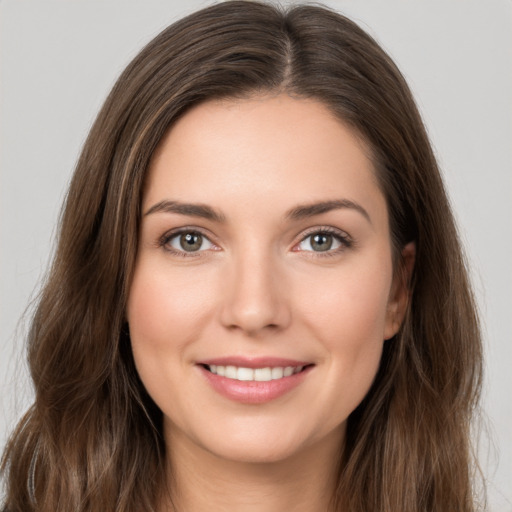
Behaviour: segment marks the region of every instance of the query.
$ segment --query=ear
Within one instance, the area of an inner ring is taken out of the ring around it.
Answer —
[[[386,320],[384,334],[384,340],[389,339],[396,335],[400,328],[404,319],[408,307],[410,296],[410,284],[414,267],[416,254],[416,247],[414,242],[409,242],[403,249],[401,253],[401,260],[394,276],[387,307]]]

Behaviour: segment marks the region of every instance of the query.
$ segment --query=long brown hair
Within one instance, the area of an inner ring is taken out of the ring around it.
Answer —
[[[137,247],[141,191],[152,152],[171,125],[192,106],[212,98],[248,96],[255,93],[282,92],[321,101],[362,136],[371,149],[378,180],[387,200],[395,255],[410,240],[416,243],[416,265],[410,284],[410,306],[400,333],[386,343],[379,371],[369,394],[349,418],[345,450],[339,456],[339,484],[333,495],[333,509],[354,511],[467,512],[477,509],[472,491],[471,418],[477,402],[481,379],[481,348],[477,315],[451,210],[428,138],[409,89],[395,65],[374,40],[347,18],[319,6],[293,6],[286,10],[259,2],[231,1],[208,7],[171,25],[146,46],[121,75],[98,116],[79,158],[63,211],[56,254],[30,327],[28,355],[36,400],[19,424],[5,451],[2,466],[6,484],[5,512],[154,511],[166,476],[161,413],[144,390],[135,369],[124,316]]]

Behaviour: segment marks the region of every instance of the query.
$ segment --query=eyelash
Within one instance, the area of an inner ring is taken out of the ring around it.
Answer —
[[[355,243],[348,234],[340,230],[327,226],[322,226],[309,229],[305,232],[299,242],[293,245],[295,248],[314,235],[328,235],[333,237],[340,243],[340,247],[323,251],[294,251],[299,252],[312,253],[316,257],[330,257],[335,256],[344,251],[353,247]],[[163,248],[166,251],[174,255],[186,258],[191,257],[197,258],[203,256],[205,250],[193,251],[183,251],[174,249],[168,245],[171,240],[183,234],[188,234],[199,235],[207,240],[213,245],[216,246],[205,233],[195,228],[191,228],[184,227],[179,229],[168,232],[161,236],[158,242],[158,246]]]
[[[191,228],[184,227],[177,230],[165,233],[158,241],[158,246],[162,248],[173,255],[186,258],[191,257],[201,257],[205,251],[185,251],[177,250],[168,245],[171,240],[181,235],[186,234],[198,235],[208,240],[211,244],[215,246],[208,236],[200,230],[196,228]]]
[[[304,233],[301,239],[294,247],[296,247],[314,235],[330,235],[340,243],[340,247],[331,250],[331,249],[324,251],[302,251],[321,258],[337,256],[342,252],[353,247],[354,243],[353,239],[346,233],[338,229],[327,226],[321,226],[319,227],[312,228]]]

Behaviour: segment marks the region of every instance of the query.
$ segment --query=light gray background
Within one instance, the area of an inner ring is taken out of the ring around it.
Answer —
[[[487,364],[484,408],[492,441],[483,436],[480,458],[488,480],[490,508],[493,512],[512,512],[512,270],[512,171],[511,152],[512,128],[512,2],[508,0],[359,0],[324,1],[357,21],[380,41],[402,69],[413,89],[441,163],[471,263],[474,283],[484,322]],[[91,122],[118,74],[142,46],[170,22],[210,2],[195,0],[4,0],[0,2],[0,380],[0,447],[22,411],[30,404],[31,390],[23,360],[24,325],[17,323],[45,270],[55,234],[54,228],[66,185]]]

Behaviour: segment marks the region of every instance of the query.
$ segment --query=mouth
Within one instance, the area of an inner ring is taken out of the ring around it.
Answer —
[[[265,382],[282,379],[302,372],[308,367],[313,365],[286,366],[251,368],[241,366],[208,364],[202,364],[201,366],[211,373],[229,379],[248,382],[252,381],[259,382]]]
[[[307,379],[315,365],[314,363],[274,358],[223,358],[219,359],[199,362],[197,365],[206,381],[212,389],[224,397],[230,400],[246,404],[262,404],[276,399],[291,392]]]

